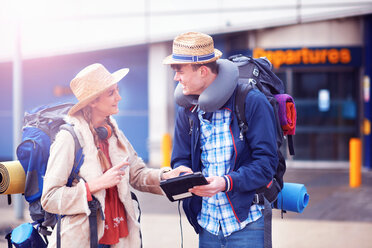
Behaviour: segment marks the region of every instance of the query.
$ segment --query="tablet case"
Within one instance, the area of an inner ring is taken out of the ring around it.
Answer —
[[[177,177],[161,181],[160,184],[161,187],[170,201],[174,202],[175,201],[184,199],[192,196],[193,194],[191,192],[187,191],[194,186],[200,185],[204,185],[208,184],[207,180],[205,178],[202,174],[201,172],[197,172],[192,174],[187,174]]]

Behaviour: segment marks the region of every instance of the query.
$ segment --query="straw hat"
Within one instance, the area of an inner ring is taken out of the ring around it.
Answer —
[[[197,32],[190,32],[179,35],[175,38],[173,42],[173,48],[172,55],[168,56],[163,60],[163,64],[203,64],[215,61],[222,56],[222,52],[214,48],[214,43],[212,37],[206,34],[201,33]]]
[[[111,74],[102,64],[95,63],[95,64],[90,65],[80,71],[70,83],[70,87],[72,91],[78,100],[78,103],[76,104],[69,110],[68,115],[72,115],[86,106],[95,99],[102,93],[110,87],[118,82],[125,77],[129,70],[128,68],[121,69]]]

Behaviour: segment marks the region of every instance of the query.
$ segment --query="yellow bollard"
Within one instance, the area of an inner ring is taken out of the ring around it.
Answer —
[[[163,159],[161,167],[170,167],[172,144],[171,136],[167,133],[163,136],[161,150],[162,148]]]
[[[361,141],[359,138],[351,138],[349,144],[350,167],[349,170],[349,184],[351,188],[355,188],[360,186],[361,184],[361,154],[362,150]]]

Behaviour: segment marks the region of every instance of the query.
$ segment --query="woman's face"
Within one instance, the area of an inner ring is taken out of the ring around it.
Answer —
[[[118,102],[122,99],[119,93],[119,89],[117,84],[115,84],[109,88],[90,104],[92,111],[95,116],[100,116],[104,118],[111,115],[116,114],[119,112],[118,106]]]

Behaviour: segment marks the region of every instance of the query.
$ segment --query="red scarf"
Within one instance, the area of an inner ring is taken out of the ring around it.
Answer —
[[[118,194],[118,190],[116,186],[106,189],[105,206],[105,223],[104,233],[103,237],[99,241],[100,244],[104,244],[111,245],[119,243],[119,238],[125,237],[129,234],[127,223],[127,219],[125,210],[124,206],[120,200]],[[107,140],[101,140],[99,146],[99,147],[103,152],[112,166],[112,164],[109,155],[108,148],[109,146]]]

